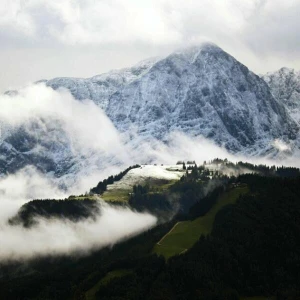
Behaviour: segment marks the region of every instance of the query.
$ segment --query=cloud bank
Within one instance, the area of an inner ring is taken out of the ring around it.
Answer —
[[[135,235],[152,227],[156,224],[156,217],[149,214],[134,212],[127,208],[122,208],[112,207],[106,204],[102,203],[101,208],[101,216],[98,216],[96,220],[88,220],[75,223],[56,219],[50,220],[39,219],[39,224],[29,229],[18,226],[10,226],[0,223],[0,241],[1,245],[0,252],[0,261],[6,261],[29,259],[38,257],[44,255],[82,255],[90,253],[93,250],[107,246],[111,246],[120,241]]]
[[[289,46],[298,47],[295,42],[299,40],[298,23],[298,15],[300,7],[300,3],[295,0],[280,1],[276,0],[247,0],[243,1],[233,0],[224,1],[212,0],[191,1],[177,0],[173,1],[165,0],[126,1],[122,0],[108,1],[98,1],[88,0],[83,2],[67,0],[58,1],[34,0],[27,1],[11,0],[3,0],[0,7],[0,25],[2,29],[1,34],[5,34],[4,29],[10,33],[14,32],[16,37],[34,39],[50,38],[65,44],[101,44],[142,42],[147,44],[152,43],[159,45],[197,40],[198,38],[221,39],[229,38],[243,41],[254,47],[259,44],[262,40],[274,49],[279,51]],[[281,37],[288,43],[278,43]],[[247,38],[243,35],[248,32]],[[254,34],[257,38],[254,42]]]
[[[19,90],[17,94],[12,96],[4,94],[0,96],[0,106],[1,104],[0,119],[2,124],[14,127],[21,126],[34,122],[40,127],[45,127],[46,131],[55,122],[57,127],[61,126],[62,130],[66,132],[73,147],[77,147],[77,142],[81,142],[78,146],[82,149],[86,144],[88,148],[106,151],[118,150],[121,145],[119,138],[118,132],[105,114],[95,103],[89,100],[79,102],[74,100],[71,94],[67,91],[62,90],[57,92],[43,84],[30,85]],[[95,134],[89,131],[93,129]]]
[[[142,1],[134,0],[94,1],[66,0],[54,1],[38,0],[3,0],[0,4],[0,42],[2,46],[0,62],[6,71],[0,78],[0,88],[4,90],[9,87],[48,77],[67,76],[88,77],[115,68],[127,66],[145,58],[171,52],[176,48],[206,40],[214,42],[236,57],[256,72],[263,73],[285,66],[300,68],[299,23],[300,3],[296,0],[229,0],[225,1],[213,0],[146,0]]]

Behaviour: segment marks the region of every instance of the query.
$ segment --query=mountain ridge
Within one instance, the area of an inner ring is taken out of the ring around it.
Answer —
[[[269,72],[261,77],[266,81],[272,93],[276,99],[285,105],[291,116],[299,125],[300,123],[300,112],[299,114],[300,106],[300,71],[296,71],[295,69],[284,67],[274,72]]]
[[[52,79],[44,81],[46,85],[54,89],[64,88],[68,89],[75,98],[79,100],[89,99],[92,100],[103,109],[105,110],[108,103],[108,99],[112,94],[125,85],[133,81],[153,66],[158,58],[152,58],[141,61],[133,66],[134,67],[114,70],[87,78],[65,77],[59,77]]]
[[[118,129],[124,132],[130,128],[131,123],[139,128],[140,133],[149,133],[155,137],[161,139],[166,135],[164,128],[182,131],[192,136],[199,135],[212,139],[219,145],[224,145],[231,152],[241,152],[245,147],[252,146],[264,131],[271,131],[272,138],[288,136],[286,140],[295,139],[297,129],[286,113],[284,107],[273,98],[266,83],[220,48],[211,44],[206,44],[198,48],[193,47],[184,52],[176,52],[159,61],[144,75],[112,95],[106,112]],[[251,131],[251,126],[263,127],[263,118],[256,123],[254,113],[259,115],[265,108],[267,120],[272,118],[272,122],[267,122],[267,130],[259,128],[260,133]],[[243,123],[251,115],[252,123],[243,128]],[[280,129],[285,128],[287,123],[292,126],[284,132]],[[260,101],[257,105],[251,105],[256,99]],[[154,120],[164,118],[160,124]],[[274,115],[285,120],[278,121]],[[231,116],[232,111],[236,112],[236,116]],[[278,133],[273,132],[274,124]],[[205,114],[210,114],[210,118],[205,118]],[[239,124],[234,124],[238,117]],[[153,122],[153,127],[146,124]],[[175,116],[175,123],[171,120]],[[252,152],[258,152],[254,148]],[[148,104],[152,102],[152,107]],[[193,106],[193,110],[188,108]]]

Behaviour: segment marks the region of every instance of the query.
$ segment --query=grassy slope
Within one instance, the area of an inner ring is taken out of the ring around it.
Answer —
[[[109,272],[95,285],[89,290],[85,293],[85,299],[88,300],[94,300],[96,292],[100,289],[100,287],[109,283],[112,279],[128,275],[132,273],[132,271],[131,270],[121,269],[117,269],[119,270],[114,270]]]
[[[102,195],[96,195],[98,196],[93,195],[79,196],[70,196],[69,199],[76,200],[82,200],[86,199],[93,200],[97,200],[100,198],[105,201],[122,201],[127,202],[129,199],[129,193],[132,192],[132,188],[130,189],[112,189],[103,193]]]
[[[238,199],[239,195],[243,194],[248,192],[248,187],[238,187],[228,191],[221,195],[217,202],[209,212],[204,216],[191,221],[178,222],[170,231],[170,232],[157,243],[154,248],[154,252],[167,258],[182,253],[188,249],[199,239],[201,235],[206,235],[211,233],[212,228],[215,217],[218,211],[223,207],[228,204],[234,203]]]
[[[115,185],[111,185],[112,188],[104,192],[102,196],[100,197],[105,201],[122,201],[126,202],[129,200],[130,194],[131,192],[132,194],[132,186],[131,186],[127,189],[114,189],[113,186]],[[154,178],[150,179],[139,182],[139,184],[143,185],[145,184],[149,184],[151,188],[154,192],[161,192],[165,191],[173,184],[178,180],[169,180],[171,181],[163,180],[156,179]]]
[[[110,189],[112,190],[105,191],[101,196],[101,198],[105,201],[120,201],[127,202],[129,199],[129,195],[132,191],[132,189]]]
[[[167,190],[170,186],[180,179],[180,177],[186,172],[179,166],[169,168],[166,166],[145,165],[140,168],[134,169],[129,171],[122,179],[111,184],[107,186],[107,190],[100,196],[104,201],[112,202],[116,201],[121,202],[127,202],[133,189],[133,186],[138,184],[143,185],[150,185],[152,192],[163,192]],[[84,196],[71,196],[68,198],[78,200],[82,200],[87,198],[91,200],[95,200],[99,198],[99,196],[88,195]]]
[[[93,200],[97,200],[100,198],[97,196],[91,195],[87,195],[85,196],[71,196],[67,199],[74,200],[82,200],[86,199]]]

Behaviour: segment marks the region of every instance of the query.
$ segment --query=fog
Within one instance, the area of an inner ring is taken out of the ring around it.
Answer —
[[[33,166],[29,166],[16,173],[0,178],[0,224],[6,222],[8,218],[14,215],[20,207],[22,205],[31,199],[37,199],[50,198],[64,198],[68,195],[64,191],[60,190],[51,180],[42,174],[37,171]]]
[[[278,69],[284,66],[300,69],[299,22],[300,1],[294,0],[229,0],[225,1],[215,0],[201,0],[197,1],[187,0],[142,0],[87,1],[73,0],[50,1],[42,0],[27,1],[13,0],[1,0],[0,5],[0,63],[4,71],[0,75],[0,90],[4,91],[12,87],[41,79],[62,76],[89,77],[115,68],[129,66],[147,57],[164,55],[179,47],[185,46],[192,42],[198,42],[204,39],[214,42],[237,58],[251,69],[261,73]]]
[[[34,258],[43,255],[75,255],[82,255],[90,253],[90,251],[106,246],[111,246],[119,241],[137,234],[146,230],[152,227],[156,224],[156,218],[150,214],[134,212],[128,208],[112,207],[102,202],[101,209],[101,215],[94,220],[89,219],[77,223],[55,219],[51,220],[39,219],[39,224],[30,229],[28,229],[18,226],[11,226],[0,224],[0,241],[1,245],[0,250],[0,260],[8,261]]]
[[[0,261],[17,261],[33,258],[44,255],[85,255],[96,249],[99,249],[106,246],[111,246],[120,241],[135,235],[152,227],[156,224],[156,217],[146,213],[138,213],[133,211],[128,208],[110,206],[99,199],[100,213],[95,219],[90,218],[76,223],[66,220],[53,218],[53,219],[36,218],[38,224],[30,228],[25,228],[19,225],[12,226],[8,224],[8,219],[15,215],[22,205],[32,199],[45,199],[54,198],[61,199],[67,197],[69,192],[60,189],[55,181],[38,172],[35,168],[29,166],[14,174],[4,177],[0,179]]]
[[[45,127],[49,126],[55,122],[57,127],[66,133],[74,151],[79,151],[78,147],[83,151],[88,149],[106,151],[118,153],[121,146],[118,133],[103,111],[94,104],[94,102],[88,100],[79,102],[75,100],[68,91],[61,90],[57,92],[48,87],[43,84],[34,84],[18,90],[18,94],[12,96],[4,94],[0,96],[0,105],[1,103],[0,118],[1,122],[14,127],[22,125],[28,125],[28,123],[36,122],[41,127]]]
[[[102,213],[94,220],[87,220],[76,223],[55,219],[50,220],[40,219],[38,224],[30,229],[26,229],[20,226],[9,226],[6,221],[17,212],[21,205],[32,199],[58,198],[62,199],[72,194],[79,194],[87,191],[101,180],[124,169],[130,165],[148,163],[174,164],[179,160],[195,160],[198,164],[216,158],[226,158],[234,162],[242,160],[258,164],[284,164],[294,166],[299,166],[299,156],[290,157],[284,161],[276,161],[263,158],[249,158],[231,155],[227,151],[202,137],[192,138],[178,132],[174,132],[169,135],[167,143],[149,140],[138,140],[134,143],[128,141],[126,136],[120,134],[102,110],[91,101],[76,101],[68,91],[54,91],[42,84],[28,86],[20,90],[17,95],[0,95],[0,120],[1,130],[0,143],[17,128],[23,128],[30,139],[33,135],[35,142],[30,151],[37,154],[49,156],[56,163],[63,164],[66,159],[71,159],[73,163],[67,175],[57,178],[52,173],[45,175],[33,166],[27,166],[12,174],[3,174],[0,178],[0,261],[15,260],[32,258],[40,255],[69,254],[85,254],[95,249],[112,245],[124,239],[137,234],[152,227],[156,224],[156,218],[148,213],[138,213],[127,208],[120,208],[112,207],[100,201]],[[274,144],[282,153],[290,148],[279,140],[274,140]]]

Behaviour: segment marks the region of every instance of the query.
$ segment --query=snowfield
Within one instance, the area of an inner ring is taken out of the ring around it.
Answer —
[[[131,170],[120,180],[111,185],[108,185],[107,188],[108,191],[115,190],[131,190],[135,184],[141,184],[145,183],[150,180],[166,180],[170,181],[175,180],[179,180],[185,172],[182,168],[182,165],[143,165],[139,168],[136,168]]]

